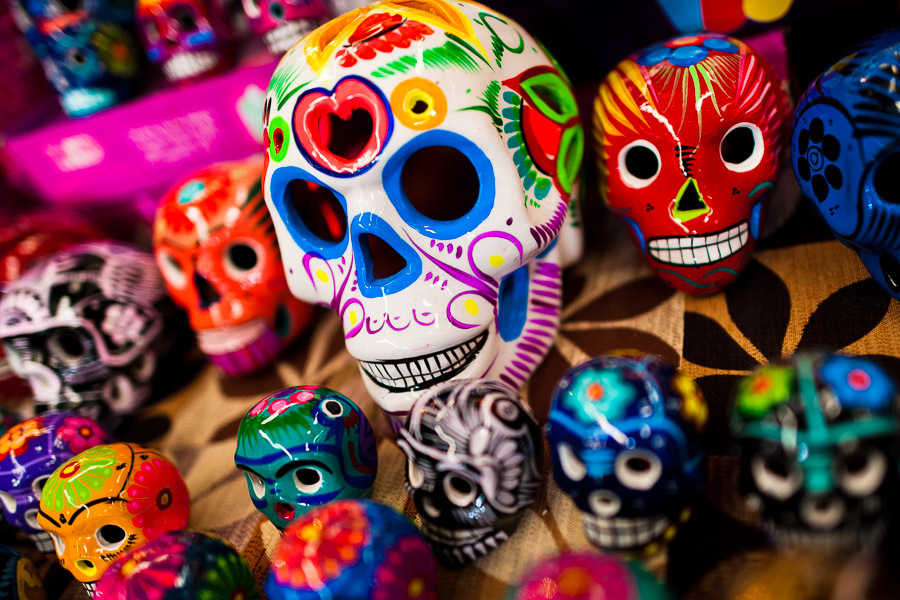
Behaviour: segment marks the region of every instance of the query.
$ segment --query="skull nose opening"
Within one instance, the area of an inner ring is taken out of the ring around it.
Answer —
[[[371,267],[370,271],[372,278],[371,284],[375,285],[402,271],[408,264],[405,258],[389,245],[386,241],[374,234],[367,233],[360,235],[359,244],[363,257]]]
[[[689,178],[679,191],[672,212],[672,217],[681,222],[686,222],[708,213],[710,209],[703,199],[700,193],[695,179]]]
[[[97,569],[93,562],[89,560],[85,559],[79,559],[75,561],[75,567],[82,573],[87,576],[91,577],[97,575]]]
[[[363,152],[372,136],[374,129],[374,119],[368,110],[361,108],[355,108],[348,118],[341,118],[337,113],[330,113],[319,121],[319,137],[331,153],[347,160],[355,159]]]
[[[201,309],[206,309],[221,300],[221,296],[209,282],[201,275],[195,272],[194,277],[194,284],[197,291],[199,302]]]

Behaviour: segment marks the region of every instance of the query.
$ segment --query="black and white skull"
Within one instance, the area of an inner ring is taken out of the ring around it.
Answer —
[[[484,380],[462,380],[444,383],[423,394],[415,403],[398,441],[409,460],[406,475],[407,488],[422,519],[423,534],[430,542],[438,560],[450,566],[460,566],[487,554],[512,534],[527,508],[534,500],[540,483],[543,460],[543,443],[539,427],[529,409],[513,390],[500,383]]]

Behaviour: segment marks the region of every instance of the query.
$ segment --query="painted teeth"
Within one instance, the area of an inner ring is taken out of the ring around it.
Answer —
[[[88,592],[89,597],[93,597],[93,595],[95,591],[96,586],[96,582],[82,582],[82,584],[87,592]]]
[[[437,526],[427,522],[423,522],[423,533],[430,538],[445,544],[458,545],[468,542],[473,542],[480,539],[490,533],[490,528],[471,529],[467,530],[463,529],[449,529]]]
[[[378,385],[391,391],[400,392],[415,390],[448,380],[464,370],[474,359],[483,346],[489,333],[485,331],[477,336],[454,347],[430,354],[403,360],[376,362],[359,360],[360,367],[367,376]]]
[[[164,73],[169,80],[175,81],[194,76],[207,71],[215,67],[219,62],[216,54],[208,52],[184,52],[176,55],[167,61],[163,66]]]
[[[839,551],[862,550],[877,546],[883,537],[887,528],[885,524],[880,522],[868,526],[857,528],[846,528],[825,532],[814,532],[798,530],[781,527],[768,522],[763,525],[766,533],[775,541],[776,545],[783,547],[802,548],[809,548],[813,547]]]
[[[671,520],[664,516],[632,519],[626,518],[614,518],[610,519],[600,518],[585,512],[583,519],[586,535],[591,542],[603,548],[611,548],[615,549],[632,548],[646,545],[663,535]]]
[[[706,236],[683,236],[651,239],[648,244],[649,253],[658,261],[668,264],[692,266],[710,264],[724,259],[742,249],[747,243],[749,239],[749,228],[747,220],[723,231]]]
[[[452,566],[462,566],[479,558],[486,555],[500,544],[508,539],[508,535],[501,530],[496,533],[488,535],[472,543],[466,544],[453,544],[432,540],[433,551],[443,563]],[[428,536],[428,527],[423,525],[423,530]],[[491,531],[488,529],[480,531]]]
[[[231,326],[202,330],[198,330],[196,334],[198,345],[205,354],[214,356],[229,353],[245,348],[262,336],[266,330],[266,322],[262,317],[242,324]]]
[[[281,54],[288,50],[311,30],[319,25],[319,21],[314,20],[300,19],[302,20],[289,21],[264,34],[263,38],[269,50],[274,54]]]

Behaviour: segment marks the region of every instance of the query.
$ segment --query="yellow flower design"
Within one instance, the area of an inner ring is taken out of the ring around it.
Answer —
[[[681,409],[681,416],[686,422],[691,423],[696,427],[698,431],[703,431],[708,418],[708,407],[699,389],[694,380],[685,375],[678,373],[673,377],[673,386],[681,395],[683,399],[683,403]]]

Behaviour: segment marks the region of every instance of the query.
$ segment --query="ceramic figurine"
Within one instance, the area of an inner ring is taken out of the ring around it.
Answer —
[[[876,282],[894,297],[900,299],[900,187],[896,174],[900,168],[900,93],[898,89],[900,69],[900,29],[894,29],[867,42],[839,61],[814,81],[798,104],[794,121],[791,148],[794,171],[802,191],[838,239],[856,251]]]
[[[242,4],[244,13],[248,19],[251,31],[257,36],[262,37],[271,53],[280,56],[313,29],[320,25],[332,16],[332,8],[328,0],[243,0]]]
[[[40,573],[32,562],[16,550],[4,545],[0,545],[0,598],[7,600],[46,600],[46,594]]]
[[[610,210],[630,226],[630,233],[652,269],[670,286],[691,294],[715,293],[736,279],[746,265],[758,239],[766,212],[766,199],[777,181],[788,103],[777,76],[761,56],[739,40],[716,35],[693,35],[671,39],[631,55],[610,72],[600,87],[595,100],[593,120],[602,195]]]
[[[271,363],[285,346],[294,340],[310,319],[311,307],[293,297],[287,287],[276,238],[261,192],[262,157],[208,167],[182,180],[166,194],[158,210],[154,228],[155,255],[170,295],[181,306],[187,310],[201,350],[228,376],[247,374]]]
[[[151,379],[169,337],[164,316],[170,307],[163,282],[152,256],[129,245],[109,242],[95,242],[72,247],[53,255],[7,286],[0,303],[0,335],[13,371],[30,382],[37,405],[37,412],[56,409],[73,410],[95,418],[108,412],[113,417],[129,414],[151,394]]]
[[[411,522],[392,508],[369,500],[343,500],[314,508],[287,529],[271,561],[271,570],[264,588],[268,600],[436,600],[436,580],[434,560],[425,541]]]
[[[460,566],[486,555],[512,535],[528,506],[534,502],[541,479],[543,463],[543,443],[540,429],[529,408],[514,391],[502,383],[483,380],[462,380],[448,382],[431,388],[416,401],[397,442],[407,456],[406,486],[421,518],[423,533],[429,541],[437,559],[448,566]]]
[[[109,432],[95,420],[72,413],[51,412],[25,421],[13,427],[0,437],[0,507],[7,522],[27,533],[41,552],[53,552],[52,538],[38,525],[37,518],[42,490],[52,473],[62,464],[83,451],[94,446],[111,443],[113,439]]]
[[[93,600],[258,600],[259,594],[256,581],[247,562],[230,544],[214,536],[198,532],[180,530],[168,532],[117,559],[105,572],[97,584]]]
[[[764,528],[779,546],[798,546],[841,551],[871,548],[878,544],[887,528],[889,514],[898,501],[898,470],[897,457],[900,429],[897,386],[883,370],[868,359],[838,355],[798,354],[785,364],[763,366],[740,382],[732,408],[731,425],[741,454],[741,489],[750,508],[760,511]]]
[[[65,112],[72,117],[86,116],[131,98],[135,90],[139,63],[134,41],[130,31],[135,17],[134,4],[109,0],[61,3],[54,0],[12,0],[12,8],[16,20],[41,62],[48,80],[56,89]]]
[[[519,388],[545,355],[559,324],[561,265],[577,258],[581,233],[574,196],[583,152],[583,136],[574,95],[564,74],[531,36],[511,21],[478,3],[425,0],[376,3],[350,12],[313,31],[284,56],[274,74],[267,93],[264,121],[268,150],[264,194],[272,214],[291,291],[304,300],[332,307],[341,318],[347,350],[358,361],[366,387],[398,428],[419,392],[446,380],[484,376]]]
[[[691,500],[700,492],[704,474],[704,455],[699,441],[708,416],[707,407],[696,383],[656,356],[620,353],[596,357],[566,372],[554,389],[547,433],[553,456],[553,473],[559,487],[571,497],[582,514],[587,537],[595,545],[607,551],[626,551],[636,555],[651,556],[662,550],[689,516]]]
[[[507,596],[507,600],[673,600],[674,596],[649,573],[634,562],[623,560],[614,555],[601,555],[593,553],[571,553],[548,559],[526,573],[517,589]]]
[[[377,460],[375,435],[363,411],[347,397],[327,388],[316,386],[299,386],[281,390],[259,401],[242,420],[238,433],[234,464],[245,474],[251,499],[255,507],[269,518],[276,527],[283,529],[312,508],[333,500],[369,496],[376,476]]]
[[[95,446],[79,454],[59,467],[46,482],[43,488],[37,522],[52,538],[61,566],[69,570],[91,595],[94,591],[96,583],[114,559],[168,531],[186,528],[189,514],[189,499],[187,489],[177,468],[156,450],[125,443]]]
[[[236,33],[233,28],[232,9],[229,0],[138,0],[137,5],[137,24],[142,43],[150,61],[160,67],[169,82],[186,83],[223,71],[231,66],[235,58]]]

